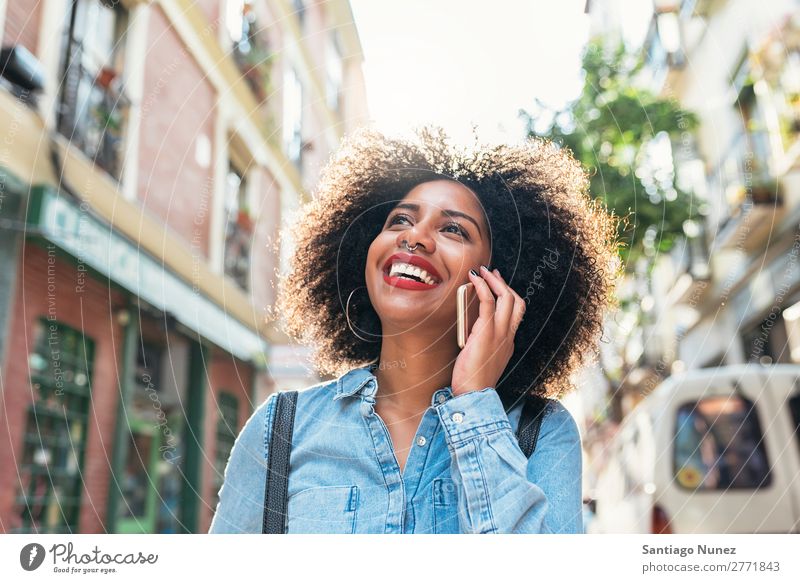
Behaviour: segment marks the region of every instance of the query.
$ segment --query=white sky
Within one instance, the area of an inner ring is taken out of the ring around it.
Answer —
[[[589,21],[584,12],[585,0],[350,0],[365,55],[364,70],[371,118],[380,129],[393,133],[407,133],[413,126],[434,122],[444,127],[456,141],[471,141],[471,124],[476,122],[481,140],[512,142],[524,137],[524,125],[517,115],[519,109],[534,109],[534,96],[555,107],[577,96],[581,88],[580,55],[588,36]]]

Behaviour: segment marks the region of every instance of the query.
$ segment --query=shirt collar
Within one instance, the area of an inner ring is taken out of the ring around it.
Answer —
[[[377,365],[373,363],[352,369],[338,378],[336,384],[336,391],[332,400],[337,400],[348,396],[352,396],[358,394],[369,397],[373,396],[377,390],[377,380],[375,376],[372,372]],[[449,385],[437,390],[432,394],[431,401],[431,405],[434,406],[441,404],[453,397],[452,389]]]

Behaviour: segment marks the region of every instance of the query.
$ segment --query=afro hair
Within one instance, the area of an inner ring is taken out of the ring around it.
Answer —
[[[520,144],[483,145],[455,146],[439,126],[424,126],[406,138],[388,136],[373,128],[362,128],[347,136],[323,169],[313,199],[305,205],[290,232],[294,246],[289,272],[279,278],[277,314],[294,340],[315,347],[315,364],[321,374],[337,376],[352,368],[378,360],[382,343],[363,341],[349,329],[344,307],[352,291],[366,285],[364,274],[368,248],[382,228],[394,205],[416,186],[429,180],[447,179],[458,181],[478,195],[490,228],[492,253],[490,264],[504,274],[505,280],[528,304],[514,340],[515,350],[496,387],[505,404],[529,394],[557,399],[572,389],[571,375],[596,355],[606,309],[615,305],[613,289],[620,270],[615,217],[590,195],[588,176],[569,151],[541,138],[530,137]],[[354,294],[349,306],[349,318],[359,331],[380,331],[380,321],[365,292]]]

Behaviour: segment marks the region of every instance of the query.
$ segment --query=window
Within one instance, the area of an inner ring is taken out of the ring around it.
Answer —
[[[774,76],[775,81],[772,88],[778,115],[782,143],[784,150],[789,150],[795,143],[800,135],[800,47],[793,47],[789,50],[784,46],[781,54],[785,59],[781,64],[779,71]]]
[[[248,290],[250,263],[250,248],[254,228],[247,198],[247,184],[245,174],[235,166],[230,160],[225,187],[226,228],[224,256],[224,273],[232,278],[242,290]]]
[[[251,0],[228,0],[226,17],[229,35],[232,42],[232,56],[245,80],[250,87],[259,102],[265,101],[271,92],[271,71],[274,55],[270,49],[264,34],[264,27],[257,22],[256,13]]]
[[[741,120],[741,133],[738,148],[733,151],[738,155],[741,173],[739,178],[752,173],[752,180],[754,184],[768,180],[771,172],[770,167],[774,162],[769,130],[763,102],[765,83],[762,77],[762,70],[748,52],[745,51],[731,79],[731,84],[736,92],[736,99],[734,104],[736,116]]]
[[[678,411],[674,438],[673,469],[676,483],[684,489],[698,490],[754,489],[768,486],[772,481],[761,429],[753,402],[737,395],[704,398],[698,402],[683,404]]]
[[[339,47],[338,36],[334,31],[327,39],[327,44],[325,56],[326,64],[326,97],[328,108],[336,111],[340,110],[343,72],[341,52]]]
[[[135,381],[140,388],[147,390],[160,391],[161,369],[161,362],[163,350],[162,346],[152,343],[140,338],[140,340],[137,344],[137,357],[135,373]]]
[[[18,470],[22,487],[16,499],[15,517],[20,520],[20,528],[12,528],[10,532],[65,533],[78,533],[80,503],[83,487],[82,476],[91,394],[92,369],[95,348],[94,342],[79,331],[62,324],[42,318],[37,322],[35,348],[29,357],[34,403],[28,407],[22,457]]]
[[[238,432],[239,403],[235,396],[224,391],[219,394],[219,414],[217,423],[216,438],[215,463],[214,494],[212,509],[216,509],[218,498],[218,493],[224,479],[224,471]]]
[[[754,49],[752,58],[763,72],[765,104],[769,110],[773,133],[777,139],[776,153],[786,153],[791,151],[793,162],[797,161],[797,142],[800,135],[800,40],[797,35],[800,30],[800,20],[794,16],[783,20],[781,24],[765,35],[764,40]]]
[[[304,0],[292,0],[292,8],[298,20],[300,26],[301,32],[305,23],[306,9]]]
[[[66,31],[62,53],[65,57],[61,87],[57,111],[57,124],[59,132],[114,178],[119,180],[121,171],[122,142],[127,113],[128,103],[122,88],[122,71],[128,15],[120,1],[105,0],[75,0]]]
[[[297,167],[301,169],[302,143],[303,101],[303,92],[301,83],[295,71],[290,68],[285,71],[283,87],[284,94],[283,99],[283,129],[282,134],[285,150],[288,157]]]
[[[745,357],[748,362],[759,362],[763,364],[772,364],[786,361],[788,342],[786,328],[779,314],[773,314],[772,318],[768,317],[754,326],[741,332],[745,353]]]
[[[798,448],[800,448],[800,392],[788,400],[790,414],[793,424],[793,428],[794,434]]]

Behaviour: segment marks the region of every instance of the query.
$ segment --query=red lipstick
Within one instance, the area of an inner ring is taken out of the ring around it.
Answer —
[[[398,262],[406,263],[417,266],[423,269],[433,278],[439,282],[441,282],[442,278],[438,272],[429,261],[418,255],[414,255],[404,252],[398,252],[389,257],[383,266],[384,273],[388,273],[392,264]]]
[[[441,276],[431,263],[420,256],[402,252],[392,254],[383,265],[383,275],[384,281],[388,284],[402,289],[419,290],[429,290],[437,287],[442,280]],[[399,275],[389,276],[391,265],[398,262],[405,263],[419,267],[425,270],[428,274],[436,283],[432,285],[426,283],[413,280]]]

